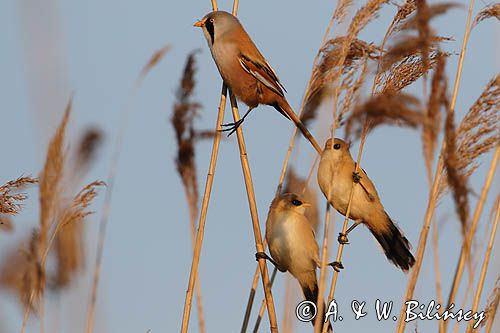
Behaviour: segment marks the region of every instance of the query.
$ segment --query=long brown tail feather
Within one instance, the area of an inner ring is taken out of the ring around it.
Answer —
[[[384,250],[386,256],[391,262],[404,271],[408,271],[414,264],[415,260],[410,250],[410,245],[408,240],[404,237],[399,229],[386,213],[387,222],[389,225],[388,231],[379,231],[369,227],[372,233]]]
[[[322,149],[309,131],[306,127],[293,111],[288,103],[284,100],[273,105],[275,109],[289,119],[292,120],[297,127],[311,144],[318,153],[318,154],[322,154]]]

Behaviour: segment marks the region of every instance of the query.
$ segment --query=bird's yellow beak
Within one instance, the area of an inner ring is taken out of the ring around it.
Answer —
[[[203,25],[203,21],[199,20],[196,22],[195,22],[193,26],[198,27],[202,27]]]

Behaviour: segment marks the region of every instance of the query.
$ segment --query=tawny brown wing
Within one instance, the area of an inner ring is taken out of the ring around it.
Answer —
[[[244,54],[240,54],[239,59],[240,64],[245,71],[254,77],[268,88],[280,96],[284,97],[283,90],[287,91],[280,82],[276,74],[270,65],[266,62],[262,63],[258,61],[253,60],[249,57]]]

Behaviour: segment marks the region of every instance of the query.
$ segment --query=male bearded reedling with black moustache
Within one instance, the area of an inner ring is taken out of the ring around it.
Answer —
[[[321,156],[317,177],[320,188],[331,205],[339,212],[345,216],[349,202],[349,198],[354,178],[354,192],[349,216],[355,223],[344,234],[339,234],[339,243],[347,243],[347,234],[360,224],[365,224],[382,247],[387,257],[391,262],[404,271],[408,271],[416,262],[410,251],[410,244],[385,211],[374,185],[362,169],[358,173],[354,173],[356,163],[352,158],[348,146],[343,140],[335,138],[333,143],[331,139],[326,142],[324,151]]]
[[[202,28],[205,38],[206,38],[214,60],[224,81],[235,96],[249,106],[249,109],[241,119],[235,123],[222,125],[228,127],[224,131],[231,131],[230,135],[239,127],[251,110],[261,104],[273,106],[278,111],[287,118],[292,120],[317,151],[321,154],[321,148],[308,130],[292,110],[284,95],[284,89],[275,72],[259,51],[236,17],[224,11],[216,11],[208,14],[194,25]]]
[[[275,265],[277,269],[283,272],[289,271],[298,281],[302,289],[305,299],[316,304],[319,293],[316,272],[316,268],[320,266],[319,251],[313,228],[305,215],[306,208],[310,206],[310,204],[303,202],[299,195],[288,193],[277,196],[272,202],[266,223],[266,238],[272,258],[268,257],[265,253],[261,252],[256,254],[257,259],[262,258],[269,260]],[[334,262],[330,264],[335,269],[343,268]],[[317,318],[324,321],[324,315],[318,315]],[[328,321],[329,329],[331,329],[331,325]]]

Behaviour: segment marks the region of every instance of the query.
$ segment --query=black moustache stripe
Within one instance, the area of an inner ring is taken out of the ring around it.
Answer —
[[[215,35],[214,34],[214,27],[213,22],[212,22],[209,20],[207,20],[205,24],[205,26],[211,38],[211,44],[215,43],[214,42]]]

